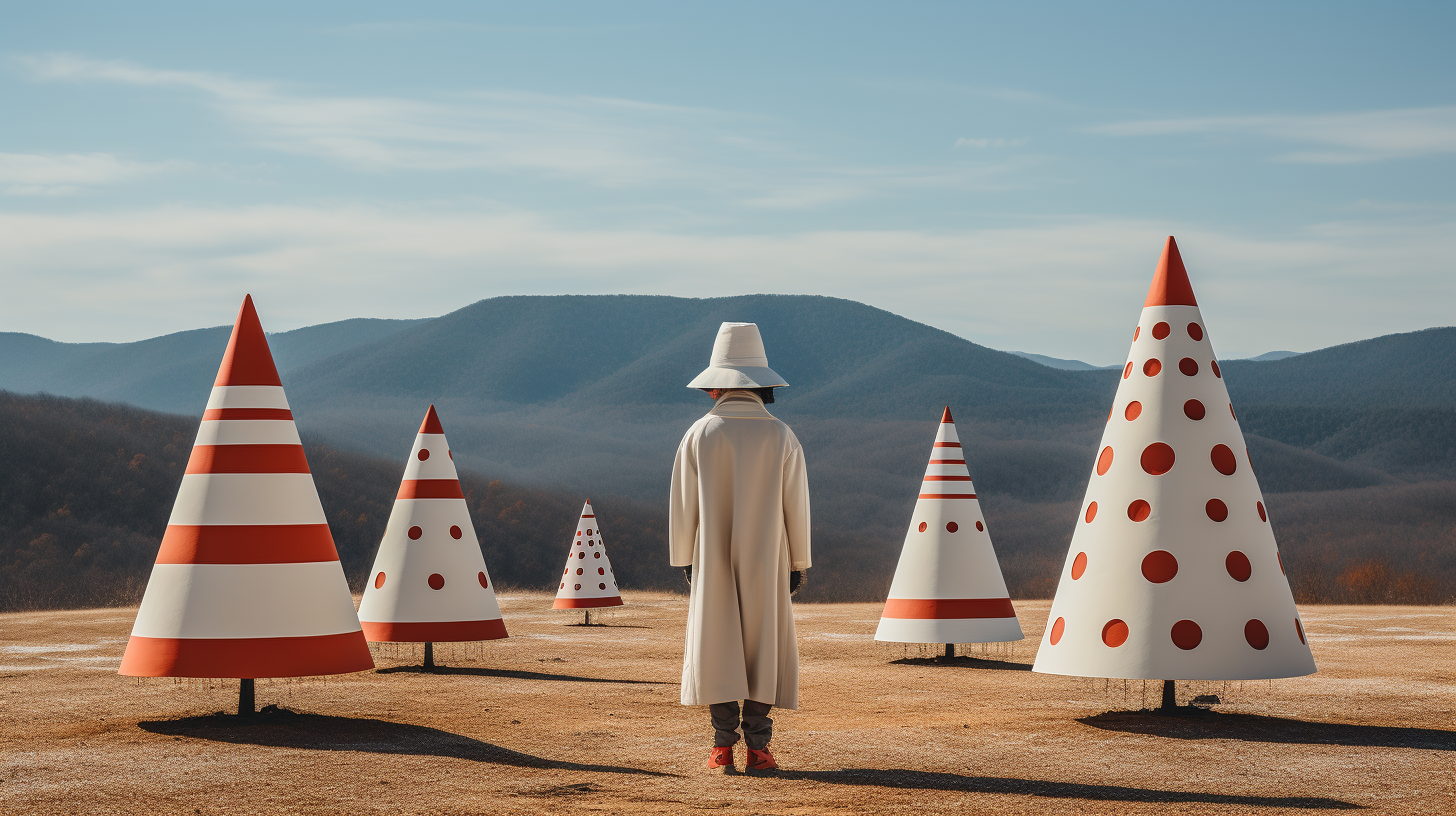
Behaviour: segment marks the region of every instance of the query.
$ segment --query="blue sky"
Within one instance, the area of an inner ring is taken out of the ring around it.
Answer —
[[[784,4],[426,3],[74,4],[0,3],[0,328],[68,340],[128,340],[230,320],[243,291],[252,291],[270,331],[355,316],[428,317],[501,293],[644,293],[703,296],[766,292],[826,294],[865,301],[993,347],[1120,363],[1165,234],[1177,235],[1221,356],[1326,345],[1453,322],[1456,286],[1456,4]]]

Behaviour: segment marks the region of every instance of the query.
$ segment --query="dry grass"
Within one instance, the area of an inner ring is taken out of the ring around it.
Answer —
[[[263,716],[248,724],[212,713],[235,707],[235,681],[135,681],[114,675],[134,611],[118,609],[0,615],[0,811],[48,813],[684,813],[1026,813],[1307,812],[1359,808],[1395,813],[1452,813],[1456,760],[1456,607],[1302,607],[1321,673],[1306,679],[1188,686],[1182,696],[1212,691],[1226,700],[1215,715],[1174,718],[1124,712],[1155,701],[1152,687],[1037,675],[1026,671],[1045,620],[1047,602],[1017,603],[1028,640],[954,663],[915,660],[921,650],[873,643],[876,604],[799,606],[804,710],[777,713],[776,753],[785,771],[776,778],[715,775],[699,768],[711,739],[705,711],[676,703],[685,599],[665,594],[636,594],[601,627],[566,626],[577,614],[552,612],[546,595],[514,594],[502,599],[513,638],[495,643],[437,647],[437,658],[452,669],[432,676],[404,669],[420,657],[410,646],[385,647],[376,654],[382,671],[298,682],[258,681],[258,705],[277,704],[300,714]]]

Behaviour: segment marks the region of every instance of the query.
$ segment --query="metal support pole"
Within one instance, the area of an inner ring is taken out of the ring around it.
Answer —
[[[240,683],[238,709],[238,716],[252,716],[255,712],[255,688],[254,679],[250,678],[242,678]]]
[[[591,626],[591,610],[587,608],[584,612],[584,625]]]
[[[1160,711],[1171,713],[1177,709],[1175,680],[1164,680],[1162,690],[1162,698]]]
[[[953,643],[947,643],[945,646],[945,658],[956,658],[956,645]]]
[[[433,642],[425,642],[423,667],[425,670],[433,672],[436,667],[434,657]]]

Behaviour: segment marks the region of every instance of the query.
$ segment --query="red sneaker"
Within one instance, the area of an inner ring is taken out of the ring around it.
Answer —
[[[777,770],[778,766],[773,756],[767,749],[759,750],[749,748],[746,763],[746,770],[751,771],[766,771]]]
[[[722,768],[733,769],[734,765],[733,748],[730,746],[726,747],[714,747],[707,762],[707,766],[710,770],[714,770]]]

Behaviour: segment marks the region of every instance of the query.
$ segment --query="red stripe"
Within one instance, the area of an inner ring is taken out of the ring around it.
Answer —
[[[920,493],[917,498],[924,499],[977,499],[977,494],[934,494]]]
[[[594,608],[623,605],[622,599],[618,596],[603,598],[556,598],[553,609],[571,609]]]
[[[883,617],[901,619],[962,619],[1015,617],[1015,611],[1009,598],[970,599],[905,599],[891,598],[886,601]]]
[[[936,442],[933,446],[934,448],[953,447],[957,448],[961,447],[960,443],[956,442]]]
[[[327,523],[291,525],[167,525],[156,562],[166,564],[268,564],[326,562],[340,560]]]
[[[297,444],[241,444],[237,445],[194,445],[185,473],[190,474],[251,473],[310,473],[302,446]]]
[[[293,417],[290,409],[263,408],[222,408],[218,409],[206,409],[203,416],[203,421],[214,420],[285,420],[292,421]]]
[[[502,619],[491,620],[438,622],[361,622],[366,638],[371,642],[440,642],[479,641],[507,638],[508,634]]]
[[[925,475],[923,478],[924,481],[972,481],[971,476],[945,475]]]
[[[288,677],[339,674],[368,670],[374,667],[363,631],[354,631],[340,634],[302,637],[250,638],[154,638],[131,636],[118,673],[124,676],[157,677],[246,678]]]
[[[407,479],[402,481],[396,499],[464,499],[463,493],[458,479],[425,479],[411,480]]]
[[[964,464],[967,462],[963,459],[931,459],[928,464],[935,465],[958,464]]]
[[[595,518],[595,515],[585,515],[585,514],[580,517],[582,518]]]

